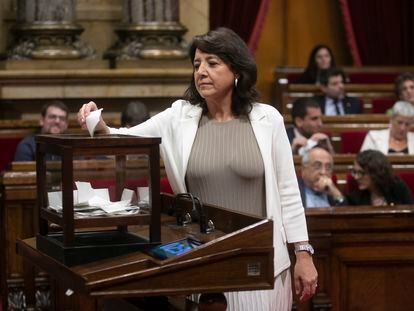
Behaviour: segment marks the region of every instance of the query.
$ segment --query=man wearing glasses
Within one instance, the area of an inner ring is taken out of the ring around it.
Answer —
[[[67,107],[63,102],[56,100],[47,103],[43,106],[41,112],[41,116],[39,122],[41,128],[40,133],[43,134],[60,134],[66,131],[68,127],[68,117],[69,111]],[[23,139],[17,146],[14,161],[35,161],[36,152],[35,135],[31,135]],[[51,154],[46,155],[46,160],[55,160]]]
[[[303,205],[308,208],[315,207],[329,207],[335,205],[344,205],[346,201],[340,190],[336,186],[332,179],[333,165],[333,159],[331,154],[323,148],[318,147],[314,147],[304,154],[302,158],[301,180],[299,180],[299,184]]]

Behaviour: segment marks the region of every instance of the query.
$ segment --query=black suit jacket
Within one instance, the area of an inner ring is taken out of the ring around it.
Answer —
[[[286,128],[287,135],[289,140],[290,144],[292,144],[292,142],[295,137],[294,126],[290,126]]]
[[[357,98],[345,96],[342,101],[343,102],[344,110],[345,114],[358,114],[362,112],[362,107],[361,103]],[[325,95],[321,95],[317,96],[314,96],[313,99],[318,103],[321,108],[322,113],[325,114],[325,111],[326,99]]]

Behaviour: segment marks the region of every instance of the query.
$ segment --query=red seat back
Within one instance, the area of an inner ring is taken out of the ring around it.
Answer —
[[[411,191],[412,195],[414,192],[414,171],[406,170],[408,171],[397,171],[396,174],[398,176],[403,180]]]
[[[341,141],[341,152],[344,153],[350,153],[355,154],[359,152],[363,143],[364,140],[367,133],[367,131],[345,131],[340,133]]]
[[[13,161],[15,152],[18,144],[22,139],[21,137],[13,137],[9,138],[1,138],[0,141],[1,150],[0,155],[0,171],[2,171],[6,168],[9,163]]]
[[[395,102],[395,99],[393,98],[378,98],[372,100],[372,112],[375,113],[379,113],[383,114],[387,112],[388,109],[392,108]]]

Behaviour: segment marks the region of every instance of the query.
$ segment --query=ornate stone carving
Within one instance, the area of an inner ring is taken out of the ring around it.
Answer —
[[[186,48],[186,44],[182,38],[187,29],[178,22],[179,16],[179,5],[178,0],[124,0],[123,5],[123,16],[121,24],[115,30],[119,38],[115,45],[108,50],[105,54],[105,58],[114,58],[120,60],[141,58],[148,59],[170,59],[185,58],[187,55]]]
[[[16,23],[12,29],[15,35],[14,43],[8,51],[8,59],[68,59],[91,58],[95,58],[95,51],[88,45],[80,41],[80,35],[84,29],[75,23],[76,19],[75,13],[76,5],[76,0],[17,0],[17,14]]]

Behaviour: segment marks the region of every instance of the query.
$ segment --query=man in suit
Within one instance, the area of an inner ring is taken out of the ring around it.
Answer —
[[[335,115],[354,114],[361,113],[362,109],[360,101],[355,98],[346,96],[345,89],[346,75],[340,68],[332,68],[321,72],[320,80],[320,88],[324,95],[315,96],[314,99],[317,101],[321,108],[322,114],[329,116]]]
[[[67,130],[68,126],[68,122],[69,110],[67,106],[62,102],[58,100],[53,100],[48,102],[42,107],[40,119],[39,118],[40,132],[42,134],[59,134],[63,133]],[[31,135],[24,138],[18,145],[16,149],[14,161],[35,161],[36,152],[36,148],[35,135]],[[47,154],[46,157],[47,160],[57,160],[61,157],[52,154]]]
[[[298,98],[293,102],[293,106],[291,110],[291,114],[293,125],[286,129],[289,140],[291,144],[293,154],[303,155],[308,150],[317,145],[322,145],[333,153],[333,148],[327,134],[321,132],[322,127],[321,110],[317,102],[310,98]]]
[[[331,154],[323,148],[315,147],[308,151],[302,158],[301,179],[299,179],[299,186],[304,207],[310,208],[313,207],[327,207],[335,205],[344,205],[346,201],[340,190],[336,186],[332,179],[333,167],[333,158]]]

